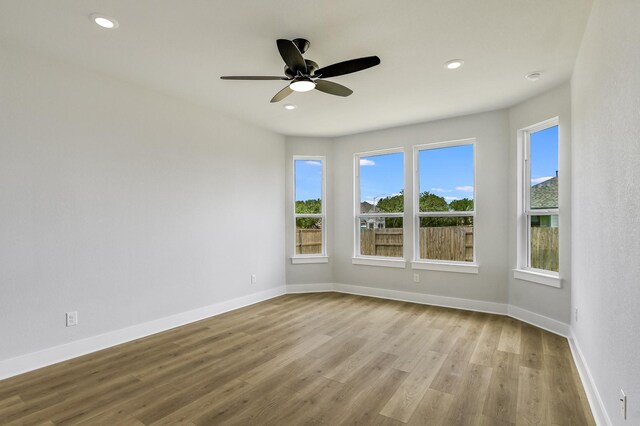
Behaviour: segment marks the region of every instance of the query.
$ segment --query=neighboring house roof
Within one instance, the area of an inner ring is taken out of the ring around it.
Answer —
[[[365,201],[366,202],[361,202],[360,214],[361,213],[371,213],[373,209],[373,204],[369,203]]]
[[[556,176],[552,178],[531,187],[530,194],[530,207],[533,209],[554,208],[558,208],[558,177]]]

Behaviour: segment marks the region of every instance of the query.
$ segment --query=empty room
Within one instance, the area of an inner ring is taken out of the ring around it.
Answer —
[[[38,0],[1,0],[0,5],[0,425],[600,425],[640,425],[640,28],[640,3],[636,0],[404,0],[400,1]]]

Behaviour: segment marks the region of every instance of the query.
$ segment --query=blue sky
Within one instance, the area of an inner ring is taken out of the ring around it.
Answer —
[[[555,176],[555,174],[558,169],[558,125],[550,128],[537,132],[531,134],[530,139],[530,156],[531,178],[531,184],[534,185]]]
[[[322,184],[322,165],[320,161],[312,160],[296,160],[295,163],[295,201],[301,201],[321,198]]]
[[[445,198],[449,202],[457,199],[474,198],[473,145],[462,145],[450,147],[419,151],[419,192],[428,191]],[[371,203],[385,197],[398,194],[404,189],[403,153],[387,154],[360,158],[360,199]],[[558,166],[558,127],[555,126],[532,134],[530,151],[531,165],[531,181],[532,185],[554,177]],[[296,200],[316,199],[321,197],[322,168],[320,161],[306,160],[296,160],[295,165],[296,187]]]
[[[403,161],[403,153],[394,153],[389,154],[365,157],[360,157],[360,200],[371,203],[376,202],[381,198],[398,194],[403,190],[404,186]]]
[[[474,199],[474,175],[473,144],[433,149],[419,151],[419,192],[427,191],[442,197],[448,202],[462,198]]]

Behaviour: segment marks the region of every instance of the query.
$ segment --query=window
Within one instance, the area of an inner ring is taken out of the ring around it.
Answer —
[[[322,260],[312,260],[326,257],[326,234],[325,229],[326,225],[325,204],[325,157],[310,157],[294,156],[294,194],[295,210],[294,214],[295,228],[295,245],[293,263],[316,263]]]
[[[403,239],[404,185],[404,153],[399,149],[359,154],[355,155],[355,258],[369,258],[388,259],[388,262],[371,263],[361,262],[354,258],[354,263],[361,263],[379,265],[404,267]],[[402,260],[402,264],[392,262]]]
[[[474,264],[475,259],[474,242],[475,195],[474,162],[474,139],[463,140],[416,146],[414,155],[416,180],[414,200],[415,220],[415,231],[414,268],[441,269],[440,267],[430,267],[424,263],[433,263],[470,266]],[[454,267],[448,270],[463,272],[477,272],[477,267],[460,270]]]
[[[559,206],[558,199],[559,168],[558,153],[559,139],[558,132],[559,128],[557,118],[530,127],[521,131],[521,145],[520,153],[522,178],[519,192],[519,230],[518,234],[519,256],[519,270],[559,278]],[[542,280],[544,284],[559,286],[559,280]],[[516,278],[529,279],[521,274],[516,274]]]

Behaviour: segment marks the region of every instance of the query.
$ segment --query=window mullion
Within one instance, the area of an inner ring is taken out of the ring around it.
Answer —
[[[475,216],[475,211],[441,211],[439,212],[421,212],[417,213],[418,217],[471,217]]]

